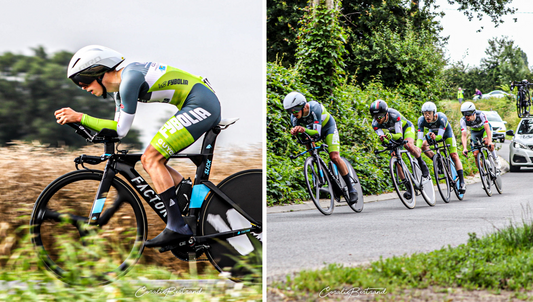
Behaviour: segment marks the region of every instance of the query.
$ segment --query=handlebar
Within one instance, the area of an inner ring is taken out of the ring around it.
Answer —
[[[303,145],[308,145],[315,142],[319,141],[321,139],[319,135],[318,137],[313,137],[308,134],[304,132],[305,133],[299,133],[295,135],[299,143]],[[309,148],[308,150],[302,153],[295,155],[289,155],[290,160],[291,159],[295,159],[303,155],[313,148]],[[318,147],[313,147],[315,148],[320,152],[321,149],[325,149],[324,150],[328,148],[328,144],[322,144]],[[302,140],[301,136],[305,137]]]
[[[382,147],[383,146],[386,148],[382,150],[374,150],[374,154],[377,154],[382,153],[386,151],[395,149],[404,145],[408,143],[408,141],[404,140],[402,142],[398,142],[393,140],[390,140],[389,143],[382,143]]]
[[[86,139],[86,141],[94,143],[99,143],[116,142],[120,141],[120,140],[116,131],[111,129],[105,128],[100,131],[93,134],[90,130],[86,128],[82,125],[77,123],[67,123],[66,125],[72,127],[75,131],[75,133],[81,136]]]

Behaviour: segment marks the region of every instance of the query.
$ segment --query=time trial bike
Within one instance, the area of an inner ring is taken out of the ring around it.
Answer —
[[[334,211],[335,201],[340,202],[341,195],[353,211],[358,213],[362,211],[364,206],[364,199],[360,182],[354,169],[346,158],[341,157],[348,169],[349,176],[353,187],[357,192],[357,201],[353,203],[349,203],[349,193],[344,180],[341,176],[336,165],[331,160],[327,165],[319,153],[323,151],[327,152],[328,147],[325,143],[317,147],[316,143],[320,138],[313,138],[306,133],[302,133],[296,136],[299,143],[306,146],[307,150],[296,155],[289,155],[292,160],[309,153],[309,155],[304,162],[304,175],[307,189],[313,202],[319,211],[325,215],[329,215]]]
[[[449,150],[450,144],[446,144],[443,140],[437,141],[428,138],[428,143],[431,147],[434,153],[433,161],[434,175],[437,188],[444,202],[449,203],[450,201],[452,188],[459,201],[464,199],[464,193],[460,193],[460,183],[459,178],[454,161],[451,158]]]
[[[425,180],[422,176],[422,173],[418,163],[414,160],[408,151],[402,148],[407,142],[406,140],[399,142],[392,140],[381,144],[386,148],[382,150],[375,150],[374,153],[377,154],[390,151],[391,155],[389,166],[390,175],[395,189],[402,203],[409,209],[413,209],[416,205],[416,196],[422,195],[428,205],[433,206],[436,204],[435,194],[432,180],[430,174]]]
[[[476,157],[476,164],[478,168],[481,181],[484,189],[486,193],[489,197],[492,196],[491,182],[494,186],[500,195],[502,192],[502,184],[501,173],[500,169],[496,166],[494,157],[485,144],[480,140],[471,141],[471,148],[468,152],[472,152],[475,150],[480,150]]]
[[[93,280],[99,284],[109,283],[126,274],[142,255],[148,232],[148,222],[141,198],[166,224],[167,216],[165,207],[158,195],[135,169],[136,163],[140,161],[142,154],[128,154],[127,150],[114,150],[119,140],[115,130],[105,129],[95,134],[79,124],[68,124],[89,142],[104,144],[104,154],[100,156],[81,155],[74,160],[77,170],[59,177],[46,187],[35,202],[30,221],[32,240],[45,267],[66,283],[78,284]],[[205,134],[200,154],[174,154],[170,158],[188,158],[197,166],[196,175],[190,196],[186,196],[188,201],[182,209],[186,223],[191,227],[193,234],[190,238],[162,248],[160,252],[171,251],[174,256],[184,261],[196,261],[204,254],[216,269],[230,275],[231,280],[238,281],[252,273],[249,267],[239,262],[244,259],[257,261],[255,268],[261,266],[262,228],[262,173],[260,169],[245,170],[229,176],[216,185],[209,181],[216,139],[220,132],[235,123],[237,119],[225,119]],[[104,170],[89,169],[84,165],[95,165],[106,162]],[[74,258],[68,251],[74,246],[80,249]],[[65,245],[65,240],[76,241],[77,245]],[[97,250],[103,250],[104,255],[98,254]]]

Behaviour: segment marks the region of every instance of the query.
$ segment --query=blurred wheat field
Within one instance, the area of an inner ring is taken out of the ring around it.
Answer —
[[[79,150],[72,151],[62,148],[48,148],[37,143],[30,143],[15,142],[11,146],[0,148],[0,256],[9,256],[25,234],[15,232],[18,227],[28,224],[35,200],[46,186],[55,179],[64,174],[75,170],[74,159],[82,154],[99,156],[103,153],[102,146],[91,145]],[[210,180],[216,184],[228,176],[239,171],[249,169],[262,169],[262,150],[260,145],[246,149],[230,148],[219,148],[215,150]],[[140,263],[153,264],[166,267],[173,273],[181,273],[189,269],[188,263],[175,258],[170,252],[160,253],[154,249],[145,249]],[[144,201],[143,203],[148,219],[149,230],[148,239],[153,238],[163,230],[165,224]],[[168,163],[185,177],[189,177],[194,180],[196,167],[189,159],[172,159]],[[147,182],[152,185],[150,178],[138,162],[135,168]],[[105,163],[95,166],[85,165],[91,169],[103,170]],[[210,264],[206,262],[205,264],[199,263],[199,269],[209,268]],[[137,150],[130,150],[130,153],[141,153]],[[123,150],[123,145],[118,147]]]

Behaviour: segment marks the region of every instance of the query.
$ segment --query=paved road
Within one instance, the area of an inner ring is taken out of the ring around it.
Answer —
[[[378,202],[367,203],[362,213],[355,213],[345,206],[336,208],[333,214],[329,216],[321,215],[316,209],[312,210],[283,213],[268,214],[267,238],[267,277],[269,282],[275,279],[284,280],[284,275],[304,269],[315,269],[331,263],[341,263],[345,265],[355,265],[384,257],[421,252],[428,252],[448,245],[455,246],[466,243],[469,237],[468,233],[475,232],[480,235],[492,232],[496,229],[508,224],[512,220],[520,223],[525,212],[531,214],[529,203],[532,193],[533,169],[517,173],[508,173],[503,176],[504,194],[500,195],[493,189],[495,195],[487,197],[480,182],[467,185],[467,191],[464,201],[459,201],[454,197],[449,204],[443,203],[437,192],[437,205],[431,208],[420,198],[415,209],[409,211],[397,198]],[[503,159],[508,159],[508,141],[498,153]]]

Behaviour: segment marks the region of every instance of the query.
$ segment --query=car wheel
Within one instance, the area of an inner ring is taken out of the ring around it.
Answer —
[[[521,167],[519,166],[513,166],[512,161],[510,161],[509,164],[510,168],[510,172],[519,172]]]

